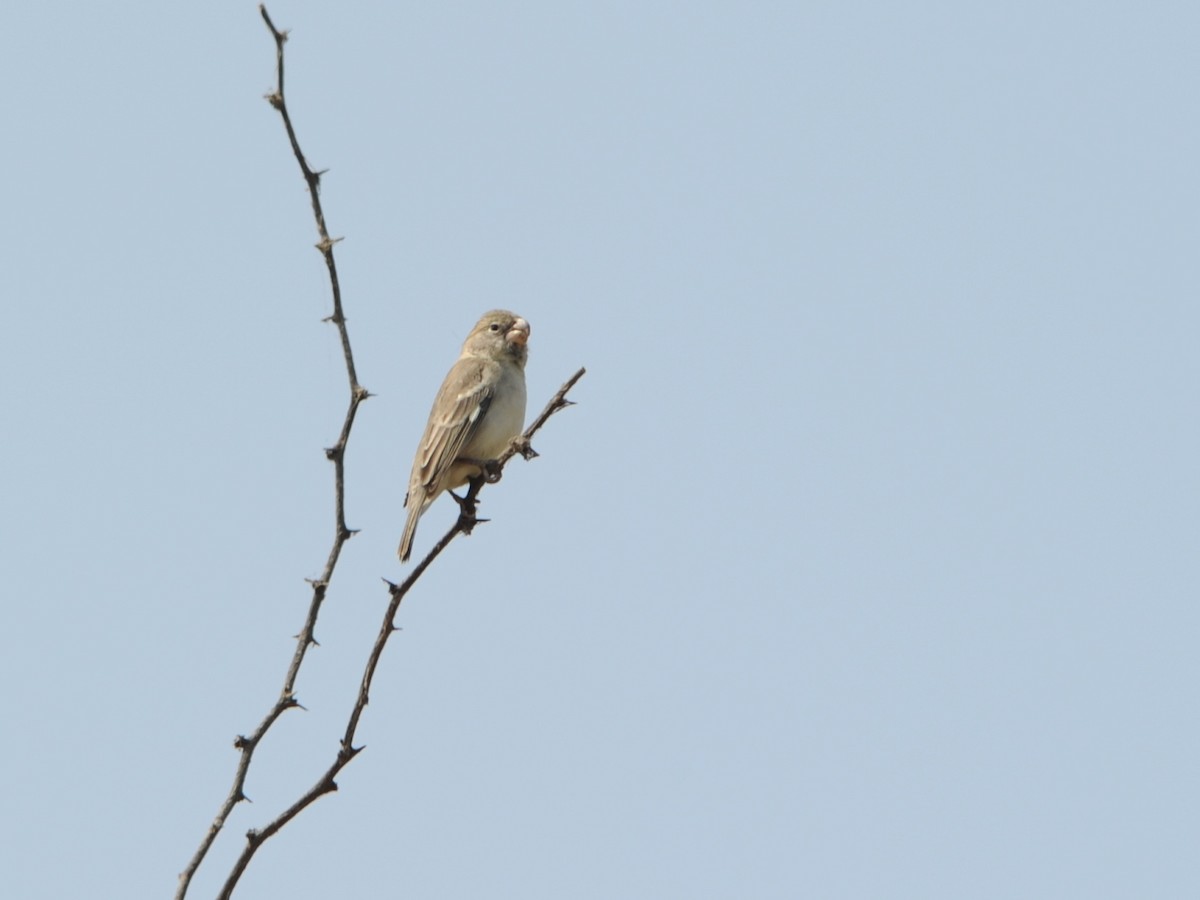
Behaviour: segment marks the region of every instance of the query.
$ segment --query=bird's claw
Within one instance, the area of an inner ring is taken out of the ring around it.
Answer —
[[[447,490],[448,494],[458,503],[460,510],[456,528],[463,534],[471,534],[475,525],[489,521],[488,519],[478,518],[476,514],[477,502],[477,496],[485,481],[485,475],[480,475],[470,480],[468,491],[461,497],[452,491]],[[485,464],[481,461],[477,464],[481,466]]]
[[[482,479],[481,483],[492,484],[500,482],[502,474],[502,468],[500,462],[496,459],[481,459],[460,457],[458,462],[468,464],[479,469],[481,474],[476,477]]]

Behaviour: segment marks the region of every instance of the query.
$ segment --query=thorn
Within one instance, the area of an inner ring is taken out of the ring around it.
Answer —
[[[463,516],[459,516],[458,527],[463,534],[468,535],[472,534],[473,529],[476,525],[486,523],[490,521],[489,519]]]
[[[386,578],[380,578],[388,586],[390,590],[398,589],[398,585],[396,583],[392,582]]]
[[[532,448],[530,438],[524,435],[521,435],[513,440],[512,445],[515,451],[521,455],[527,461],[537,457],[540,455]]]

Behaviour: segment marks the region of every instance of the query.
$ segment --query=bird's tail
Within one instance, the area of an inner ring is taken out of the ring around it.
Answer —
[[[398,549],[398,555],[401,562],[407,562],[411,553],[412,544],[419,519],[424,509],[424,504],[418,502],[408,503],[408,514],[401,540]]]

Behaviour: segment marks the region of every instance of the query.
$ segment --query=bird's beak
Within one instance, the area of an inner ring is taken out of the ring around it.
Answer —
[[[530,327],[527,321],[521,317],[517,317],[512,326],[505,336],[508,342],[524,345],[526,344],[530,335]]]

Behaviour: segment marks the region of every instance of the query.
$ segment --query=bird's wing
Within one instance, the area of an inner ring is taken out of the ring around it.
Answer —
[[[480,359],[470,358],[457,361],[447,376],[437,396],[415,460],[410,482],[410,494],[415,487],[427,491],[433,490],[479,426],[491,403],[494,391],[495,379],[486,378],[487,368]]]

